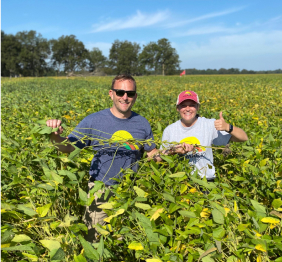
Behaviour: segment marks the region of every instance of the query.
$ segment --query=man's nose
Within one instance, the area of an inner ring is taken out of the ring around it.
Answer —
[[[128,98],[126,91],[122,97],[124,99],[128,99]]]

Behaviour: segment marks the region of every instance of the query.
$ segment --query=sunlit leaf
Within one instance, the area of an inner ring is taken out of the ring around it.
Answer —
[[[129,249],[136,250],[143,250],[144,249],[141,243],[137,242],[131,242],[128,247]]]

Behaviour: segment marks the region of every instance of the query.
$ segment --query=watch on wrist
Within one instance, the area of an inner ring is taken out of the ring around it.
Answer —
[[[231,125],[229,127],[229,131],[226,132],[231,133],[233,130],[233,125],[232,124],[228,124]]]

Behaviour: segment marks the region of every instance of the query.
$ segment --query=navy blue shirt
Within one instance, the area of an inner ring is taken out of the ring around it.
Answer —
[[[134,112],[126,119],[121,119],[114,116],[109,109],[110,108],[94,113],[84,118],[75,129],[68,137],[69,141],[73,142],[77,141],[76,146],[83,149],[86,146],[92,146],[96,153],[92,159],[89,174],[96,180],[102,181],[107,185],[112,185],[118,183],[111,178],[118,178],[122,177],[121,168],[125,169],[130,168],[136,172],[138,168],[138,164],[137,162],[141,157],[141,151],[142,145],[136,142],[130,141],[131,138],[140,141],[150,139],[154,139],[149,122],[143,117]],[[149,151],[155,148],[155,144],[153,142],[151,145],[145,144],[144,149],[145,151]],[[111,144],[102,142],[111,138],[113,143]],[[83,142],[80,142],[81,138],[83,138]]]

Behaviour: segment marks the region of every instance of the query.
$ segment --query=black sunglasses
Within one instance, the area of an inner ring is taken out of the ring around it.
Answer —
[[[125,93],[126,93],[129,98],[133,98],[136,94],[136,91],[128,91],[117,89],[113,89],[111,90],[115,91],[117,96],[122,97],[123,97]]]

